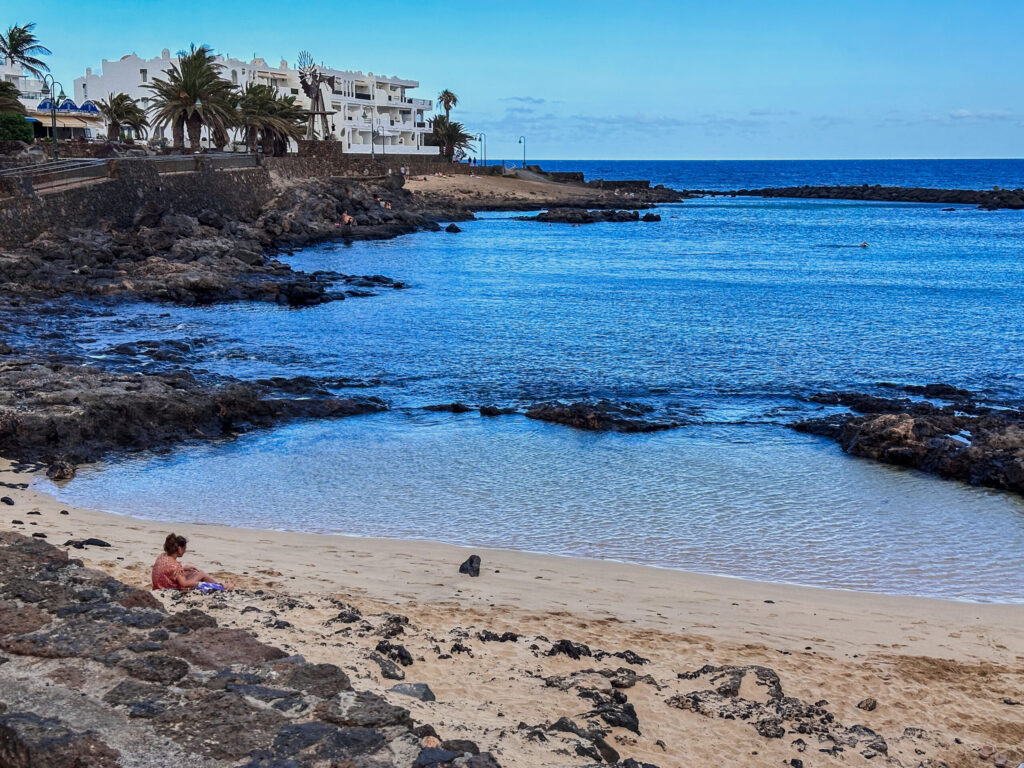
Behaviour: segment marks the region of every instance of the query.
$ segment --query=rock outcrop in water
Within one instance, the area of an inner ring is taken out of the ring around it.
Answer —
[[[681,422],[653,417],[654,408],[646,405],[637,403],[617,403],[605,399],[597,401],[583,401],[568,403],[553,401],[533,405],[524,413],[528,418],[560,424],[590,431],[610,431],[630,433],[659,431],[681,426]]]
[[[215,439],[297,418],[335,418],[386,410],[386,405],[377,398],[337,398],[304,379],[276,387],[270,384],[227,382],[217,385],[199,383],[191,374],[116,374],[85,366],[21,358],[0,359],[0,457],[21,461],[42,462],[62,467],[99,458],[113,451],[151,449],[193,439]]]
[[[858,200],[864,201],[975,205],[986,210],[1009,209],[1024,209],[1024,189],[1005,190],[997,188],[990,190],[976,190],[870,186],[866,184],[857,186],[809,186],[753,189],[744,189],[723,192],[709,191],[702,193],[712,195],[745,196],[777,198]]]
[[[590,210],[583,208],[553,208],[533,216],[517,217],[521,220],[548,223],[588,224],[604,222],[608,223],[645,222],[656,222],[661,220],[660,215],[649,213],[642,215],[636,210]]]
[[[39,540],[0,531],[0,721],[0,763],[9,768],[114,768],[119,765],[177,765],[207,768],[311,768],[324,766],[397,766],[401,768],[498,768],[497,761],[470,741],[445,742],[442,749],[418,734],[430,726],[415,727],[409,711],[373,693],[355,691],[346,672],[333,664],[313,664],[259,641],[243,629],[222,628],[210,614],[194,609],[170,614],[151,593],[130,587]]]
[[[888,398],[856,393],[828,392],[811,396],[811,402],[848,407],[849,412],[800,421],[790,426],[799,431],[829,437],[837,442],[849,454],[890,464],[908,467],[973,484],[1024,493],[1024,411],[981,405],[966,391],[945,385],[932,386],[912,389],[914,393],[931,392],[933,397],[950,397],[954,402],[939,404],[907,398]]]

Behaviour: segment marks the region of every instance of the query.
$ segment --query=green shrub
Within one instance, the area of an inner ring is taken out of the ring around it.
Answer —
[[[22,141],[28,143],[32,143],[34,134],[31,123],[26,120],[23,114],[9,113],[0,113],[0,141]]]

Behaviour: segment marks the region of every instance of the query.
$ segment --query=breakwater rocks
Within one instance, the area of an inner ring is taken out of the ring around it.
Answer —
[[[157,448],[193,439],[216,439],[298,418],[336,418],[386,410],[386,405],[377,398],[341,398],[333,396],[312,379],[283,380],[260,383],[226,382],[219,384],[203,384],[187,373],[157,374],[118,374],[80,365],[8,357],[0,360],[0,455],[13,460],[40,462],[58,468],[65,477],[75,464],[98,459],[113,451]]]
[[[189,304],[245,300],[269,301],[294,306],[306,306],[366,293],[359,288],[404,288],[405,284],[382,276],[346,275],[334,272],[300,273],[272,257],[275,250],[327,239],[380,239],[398,236],[429,225],[426,217],[415,210],[413,196],[402,190],[400,177],[395,181],[361,183],[343,179],[322,179],[288,184],[254,219],[228,219],[210,209],[193,216],[174,212],[152,198],[140,210],[129,227],[102,226],[98,228],[44,233],[18,250],[0,254],[0,288],[8,294],[47,296],[66,294],[111,296],[119,295]]]
[[[468,740],[440,742],[429,725],[415,726],[409,711],[375,694],[353,690],[348,673],[331,663],[314,664],[259,641],[245,629],[221,627],[209,613],[193,608],[170,613],[152,593],[133,588],[39,540],[3,531],[0,537],[0,669],[0,763],[11,768],[113,768],[118,765],[191,765],[204,767],[307,768],[330,765],[459,768],[499,768],[495,758]]]
[[[751,196],[755,197],[853,200],[886,202],[926,203],[952,205],[974,205],[987,210],[1008,209],[1024,209],[1024,189],[1007,190],[996,188],[989,190],[973,190],[870,186],[866,184],[858,186],[810,186],[752,189],[744,189],[732,191],[708,191],[697,193],[715,196]]]
[[[948,478],[1024,494],[1024,411],[980,404],[971,393],[944,384],[909,388],[909,394],[918,394],[942,400],[935,402],[904,397],[890,398],[858,393],[828,392],[810,396],[810,402],[847,408],[846,412],[796,422],[790,426],[798,431],[824,436],[836,440],[846,453],[890,464],[914,468]]]
[[[630,211],[610,209],[604,210],[590,210],[582,208],[553,208],[531,217],[516,217],[520,220],[551,223],[588,224],[604,222],[608,223],[645,222],[657,222],[661,220],[660,214],[647,213],[642,216],[635,210]]]

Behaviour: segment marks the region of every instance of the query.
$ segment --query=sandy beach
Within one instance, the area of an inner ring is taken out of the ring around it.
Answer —
[[[172,530],[191,539],[186,560],[238,585],[237,592],[220,596],[161,594],[170,611],[202,606],[224,626],[248,629],[262,640],[315,661],[335,663],[350,672],[356,684],[411,709],[416,720],[434,725],[443,738],[470,738],[496,755],[503,766],[584,765],[596,762],[575,750],[580,738],[550,726],[565,716],[583,725],[593,713],[593,691],[624,694],[636,712],[638,728],[611,727],[605,742],[620,755],[659,765],[813,765],[887,763],[904,766],[976,766],[992,747],[992,760],[1015,767],[1024,756],[1024,606],[975,604],[760,583],[617,563],[451,546],[445,544],[161,523],[65,506],[29,486],[34,476],[5,462],[0,471],[0,493],[15,503],[0,505],[2,529],[45,536],[50,544],[96,536],[112,546],[69,550],[72,555],[135,586],[148,587],[149,569],[165,535]],[[754,726],[772,689],[758,667],[776,672],[783,694],[830,713],[851,741],[841,752],[813,735],[768,737]],[[428,683],[437,701],[424,703],[393,692],[372,658],[381,641],[373,626],[390,621],[404,626],[390,641],[407,649],[413,662],[401,669],[406,682]],[[724,675],[738,681],[738,697],[688,696],[714,690]],[[458,565],[474,552],[483,559],[479,578],[458,574]],[[589,647],[577,660],[562,652],[574,643]],[[727,713],[738,702],[752,707],[745,718]],[[853,727],[859,725],[882,737],[881,745]],[[346,620],[338,620],[341,602],[355,610]],[[704,666],[737,667],[692,676]],[[520,637],[500,642],[493,638],[509,631]]]
[[[524,209],[557,206],[610,206],[635,207],[639,200],[627,192],[616,192],[614,188],[602,189],[567,183],[553,183],[542,178],[520,178],[516,176],[481,176],[457,174],[453,175],[409,176],[404,187],[425,202],[442,201],[446,204],[464,204],[475,210],[504,210],[520,208]]]

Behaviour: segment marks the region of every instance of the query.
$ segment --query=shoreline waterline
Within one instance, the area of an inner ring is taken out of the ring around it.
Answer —
[[[641,631],[697,633],[715,642],[768,644],[779,649],[802,652],[810,643],[835,655],[862,653],[869,647],[911,655],[963,658],[996,657],[1009,664],[1024,654],[1024,605],[978,603],[779,584],[631,564],[420,541],[362,538],[227,527],[216,523],[166,523],[65,506],[35,488],[12,488],[35,477],[26,471],[14,472],[8,462],[0,462],[0,478],[16,505],[0,507],[0,519],[5,529],[46,533],[53,544],[90,537],[105,539],[112,547],[71,550],[72,555],[142,588],[148,588],[149,570],[166,534],[172,530],[190,539],[188,560],[243,588],[355,597],[404,609],[445,611],[454,605],[482,616],[552,616],[552,635],[563,635],[565,622],[615,621]],[[479,579],[458,575],[458,566],[472,551],[484,559]],[[38,525],[10,526],[11,517]],[[39,516],[25,516],[32,508],[41,511]]]
[[[429,542],[650,566],[764,582],[995,604],[1024,602],[1014,555],[1024,523],[1024,503],[1014,496],[850,457],[824,438],[800,434],[778,424],[694,426],[645,435],[588,433],[513,416],[498,418],[428,413],[382,413],[333,421],[310,421],[249,433],[225,443],[184,445],[165,454],[133,454],[79,469],[78,476],[63,487],[39,478],[36,489],[52,492],[61,502],[131,516],[147,508],[146,518],[288,531]],[[959,541],[953,551],[944,542]]]
[[[609,557],[598,557],[507,547],[483,546],[418,536],[386,537],[332,530],[304,531],[282,527],[272,528],[243,526],[214,521],[176,520],[141,515],[137,512],[119,512],[67,504],[44,486],[53,484],[40,471],[30,474],[26,491],[45,500],[42,505],[67,509],[90,524],[98,523],[116,530],[120,520],[126,525],[154,531],[153,547],[156,552],[160,532],[190,528],[213,534],[219,541],[233,538],[282,537],[286,545],[293,546],[292,539],[308,540],[313,547],[343,546],[356,551],[362,545],[379,552],[410,548],[422,550],[421,555],[434,558],[441,554],[450,555],[446,561],[454,567],[471,554],[481,554],[487,562],[494,559],[513,559],[534,560],[537,567],[559,564],[559,571],[614,569],[640,569],[637,573],[651,572],[650,580],[658,581],[654,573],[672,574],[669,578],[684,582],[705,579],[743,585],[742,589],[809,591],[823,596],[832,593],[857,597],[932,602],[965,606],[1019,608],[1024,612],[1024,595],[1019,600],[973,599],[812,584],[781,580],[755,578],[730,573],[693,570],[653,563],[638,562]],[[10,462],[0,457],[0,478],[11,482],[6,476],[25,477],[25,470],[14,473]],[[723,593],[731,591],[723,584],[718,584]],[[32,532],[26,528],[15,527],[28,535]]]

